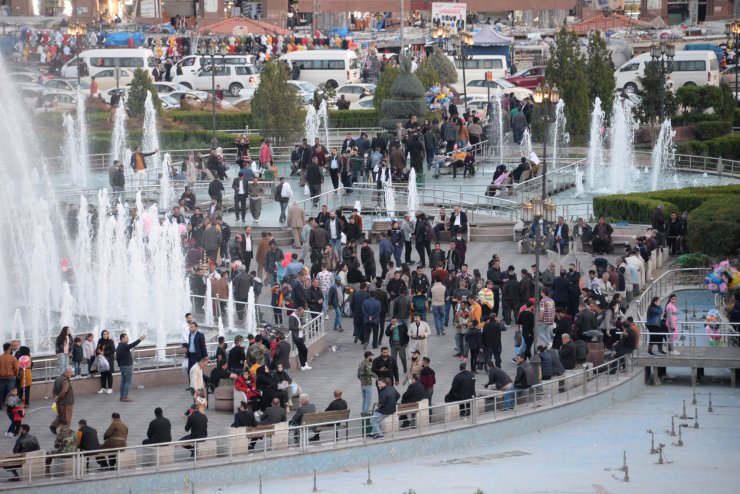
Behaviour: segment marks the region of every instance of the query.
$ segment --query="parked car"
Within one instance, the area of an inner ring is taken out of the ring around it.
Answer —
[[[373,98],[364,98],[360,100],[352,103],[351,102],[349,109],[352,110],[374,110],[374,102]]]
[[[209,100],[209,96],[207,94],[204,98],[201,91],[192,91],[186,90],[184,91],[173,91],[167,95],[171,97],[179,102],[184,99],[186,103],[191,104],[200,104],[205,102]]]
[[[297,91],[298,91],[299,95],[310,94],[312,97],[314,93],[318,88],[318,86],[308,82],[297,80],[291,80],[287,82],[296,87]],[[320,93],[324,93],[320,90],[319,91]]]
[[[517,99],[522,100],[533,95],[533,91],[515,85],[503,79],[495,79],[491,81],[487,81],[484,79],[469,80],[466,87],[468,95],[487,95],[489,86],[491,96],[495,95],[496,90],[500,87],[503,92],[506,95],[513,93]]]
[[[735,86],[736,73],[740,79],[740,71],[738,70],[738,66],[733,64],[734,65],[728,65],[720,74],[720,83],[724,83],[729,85],[733,90]],[[739,83],[740,86],[740,80]]]
[[[68,92],[47,92],[39,97],[35,111],[36,113],[57,112],[61,112],[70,111],[76,109],[77,101],[76,95]]]
[[[372,84],[356,83],[352,83],[339,87],[336,91],[337,100],[343,95],[351,104],[365,98],[373,96],[377,85]]]
[[[9,77],[14,84],[16,88],[24,98],[33,98],[37,97],[44,92],[45,88],[40,82],[41,80],[38,73],[22,72],[9,73]]]
[[[251,65],[215,65],[215,76],[212,74],[210,66],[200,70],[194,74],[185,74],[176,76],[173,80],[173,82],[179,83],[191,89],[200,90],[212,91],[214,82],[233,96],[238,96],[240,91],[249,84],[259,84],[260,76],[255,66]]]
[[[159,97],[162,104],[162,108],[165,110],[179,109],[180,105],[179,101],[169,95],[160,95]]]
[[[510,76],[505,78],[505,80],[520,87],[526,88],[532,90],[536,88],[544,82],[546,66],[534,66],[529,68],[521,70]]]
[[[98,86],[99,93],[100,92],[116,87],[116,73],[115,69],[107,69],[99,72],[94,76]],[[124,69],[119,69],[118,74],[118,86],[123,87],[131,84],[133,80],[134,76],[132,71]],[[80,78],[89,87],[92,81],[90,76]]]
[[[42,84],[46,90],[58,91],[77,92],[78,84],[77,79],[52,78],[42,82]],[[79,86],[84,94],[89,94],[90,84],[82,78],[79,83]]]
[[[191,92],[196,94],[204,100],[208,98],[209,93],[205,91],[201,91],[193,90],[182,84],[173,82],[154,82],[153,84],[159,95],[168,95],[174,92],[182,91]]]

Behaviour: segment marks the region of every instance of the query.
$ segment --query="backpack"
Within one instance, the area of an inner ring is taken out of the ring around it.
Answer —
[[[433,228],[429,222],[426,222],[424,228],[426,239],[430,243],[434,241],[434,232]]]

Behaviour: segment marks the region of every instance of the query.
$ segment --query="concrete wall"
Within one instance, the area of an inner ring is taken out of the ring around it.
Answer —
[[[185,478],[195,482],[195,490],[202,486],[243,485],[254,485],[261,474],[264,483],[286,477],[307,476],[315,469],[319,475],[366,465],[368,461],[375,467],[385,461],[395,461],[399,458],[412,458],[440,452],[469,451],[476,447],[482,447],[520,435],[525,431],[544,429],[581,418],[594,415],[615,404],[630,399],[643,388],[644,372],[638,372],[630,378],[599,394],[590,396],[553,408],[469,428],[462,428],[451,431],[443,431],[393,441],[389,439],[330,451],[319,451],[260,460],[254,457],[242,457],[237,469],[223,458],[203,462],[197,466],[197,475],[193,472],[190,464],[184,469],[146,474],[123,474],[115,479],[117,491],[159,493],[180,491],[186,488]],[[59,483],[54,484],[54,494],[95,494],[110,488],[111,478],[81,482]],[[49,490],[49,485],[27,488],[23,491],[30,494],[47,494]]]

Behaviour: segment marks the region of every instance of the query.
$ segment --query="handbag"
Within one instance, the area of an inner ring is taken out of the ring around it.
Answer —
[[[98,355],[95,360],[94,365],[95,366],[97,371],[103,373],[101,372],[106,372],[110,370],[110,366],[108,360],[102,355]]]

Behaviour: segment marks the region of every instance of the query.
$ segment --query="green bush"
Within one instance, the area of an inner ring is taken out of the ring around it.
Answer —
[[[696,123],[695,126],[697,137],[701,140],[708,140],[728,134],[731,130],[732,126],[732,121],[719,120],[717,121],[705,121]]]
[[[740,135],[727,135],[704,141],[686,141],[678,145],[677,149],[680,154],[690,154],[715,157],[721,157],[727,159],[737,160],[740,159]]]
[[[696,209],[690,212],[688,232],[690,249],[712,256],[724,257],[736,255],[740,248],[740,202],[735,199],[729,201],[725,198],[716,198],[707,201]]]
[[[702,122],[712,121],[716,121],[720,120],[719,115],[707,113],[688,112],[680,115],[676,115],[671,121],[671,122],[674,127],[678,127],[697,123]]]
[[[212,134],[210,130],[188,130],[177,129],[173,130],[161,130],[159,136],[161,150],[202,149],[210,148]],[[109,153],[111,148],[111,132],[102,131],[90,133],[90,150],[91,154]],[[227,148],[234,147],[234,139],[236,135],[232,133],[217,131],[215,135],[222,147]],[[140,142],[143,133],[137,130],[129,133],[129,143],[132,148]],[[254,150],[258,149],[260,142],[260,136],[250,136],[250,146]]]
[[[376,127],[378,124],[378,112],[375,110],[331,110],[328,115],[329,125],[332,128],[361,128]]]
[[[740,184],[723,186],[686,188],[678,190],[671,190],[596,197],[593,201],[595,214],[636,223],[650,223],[650,217],[657,206],[663,204],[667,215],[674,211],[678,212],[689,211],[688,227],[690,247],[693,251],[719,257],[737,254],[740,247],[740,201],[736,201],[740,193]]]
[[[248,112],[225,112],[221,111],[216,113],[216,128],[223,130],[243,129],[248,126],[252,128],[252,114]],[[182,111],[174,110],[166,113],[175,121],[201,127],[209,130],[212,126],[212,115],[210,111]]]
[[[740,108],[736,108],[734,111],[733,127],[740,127]]]

